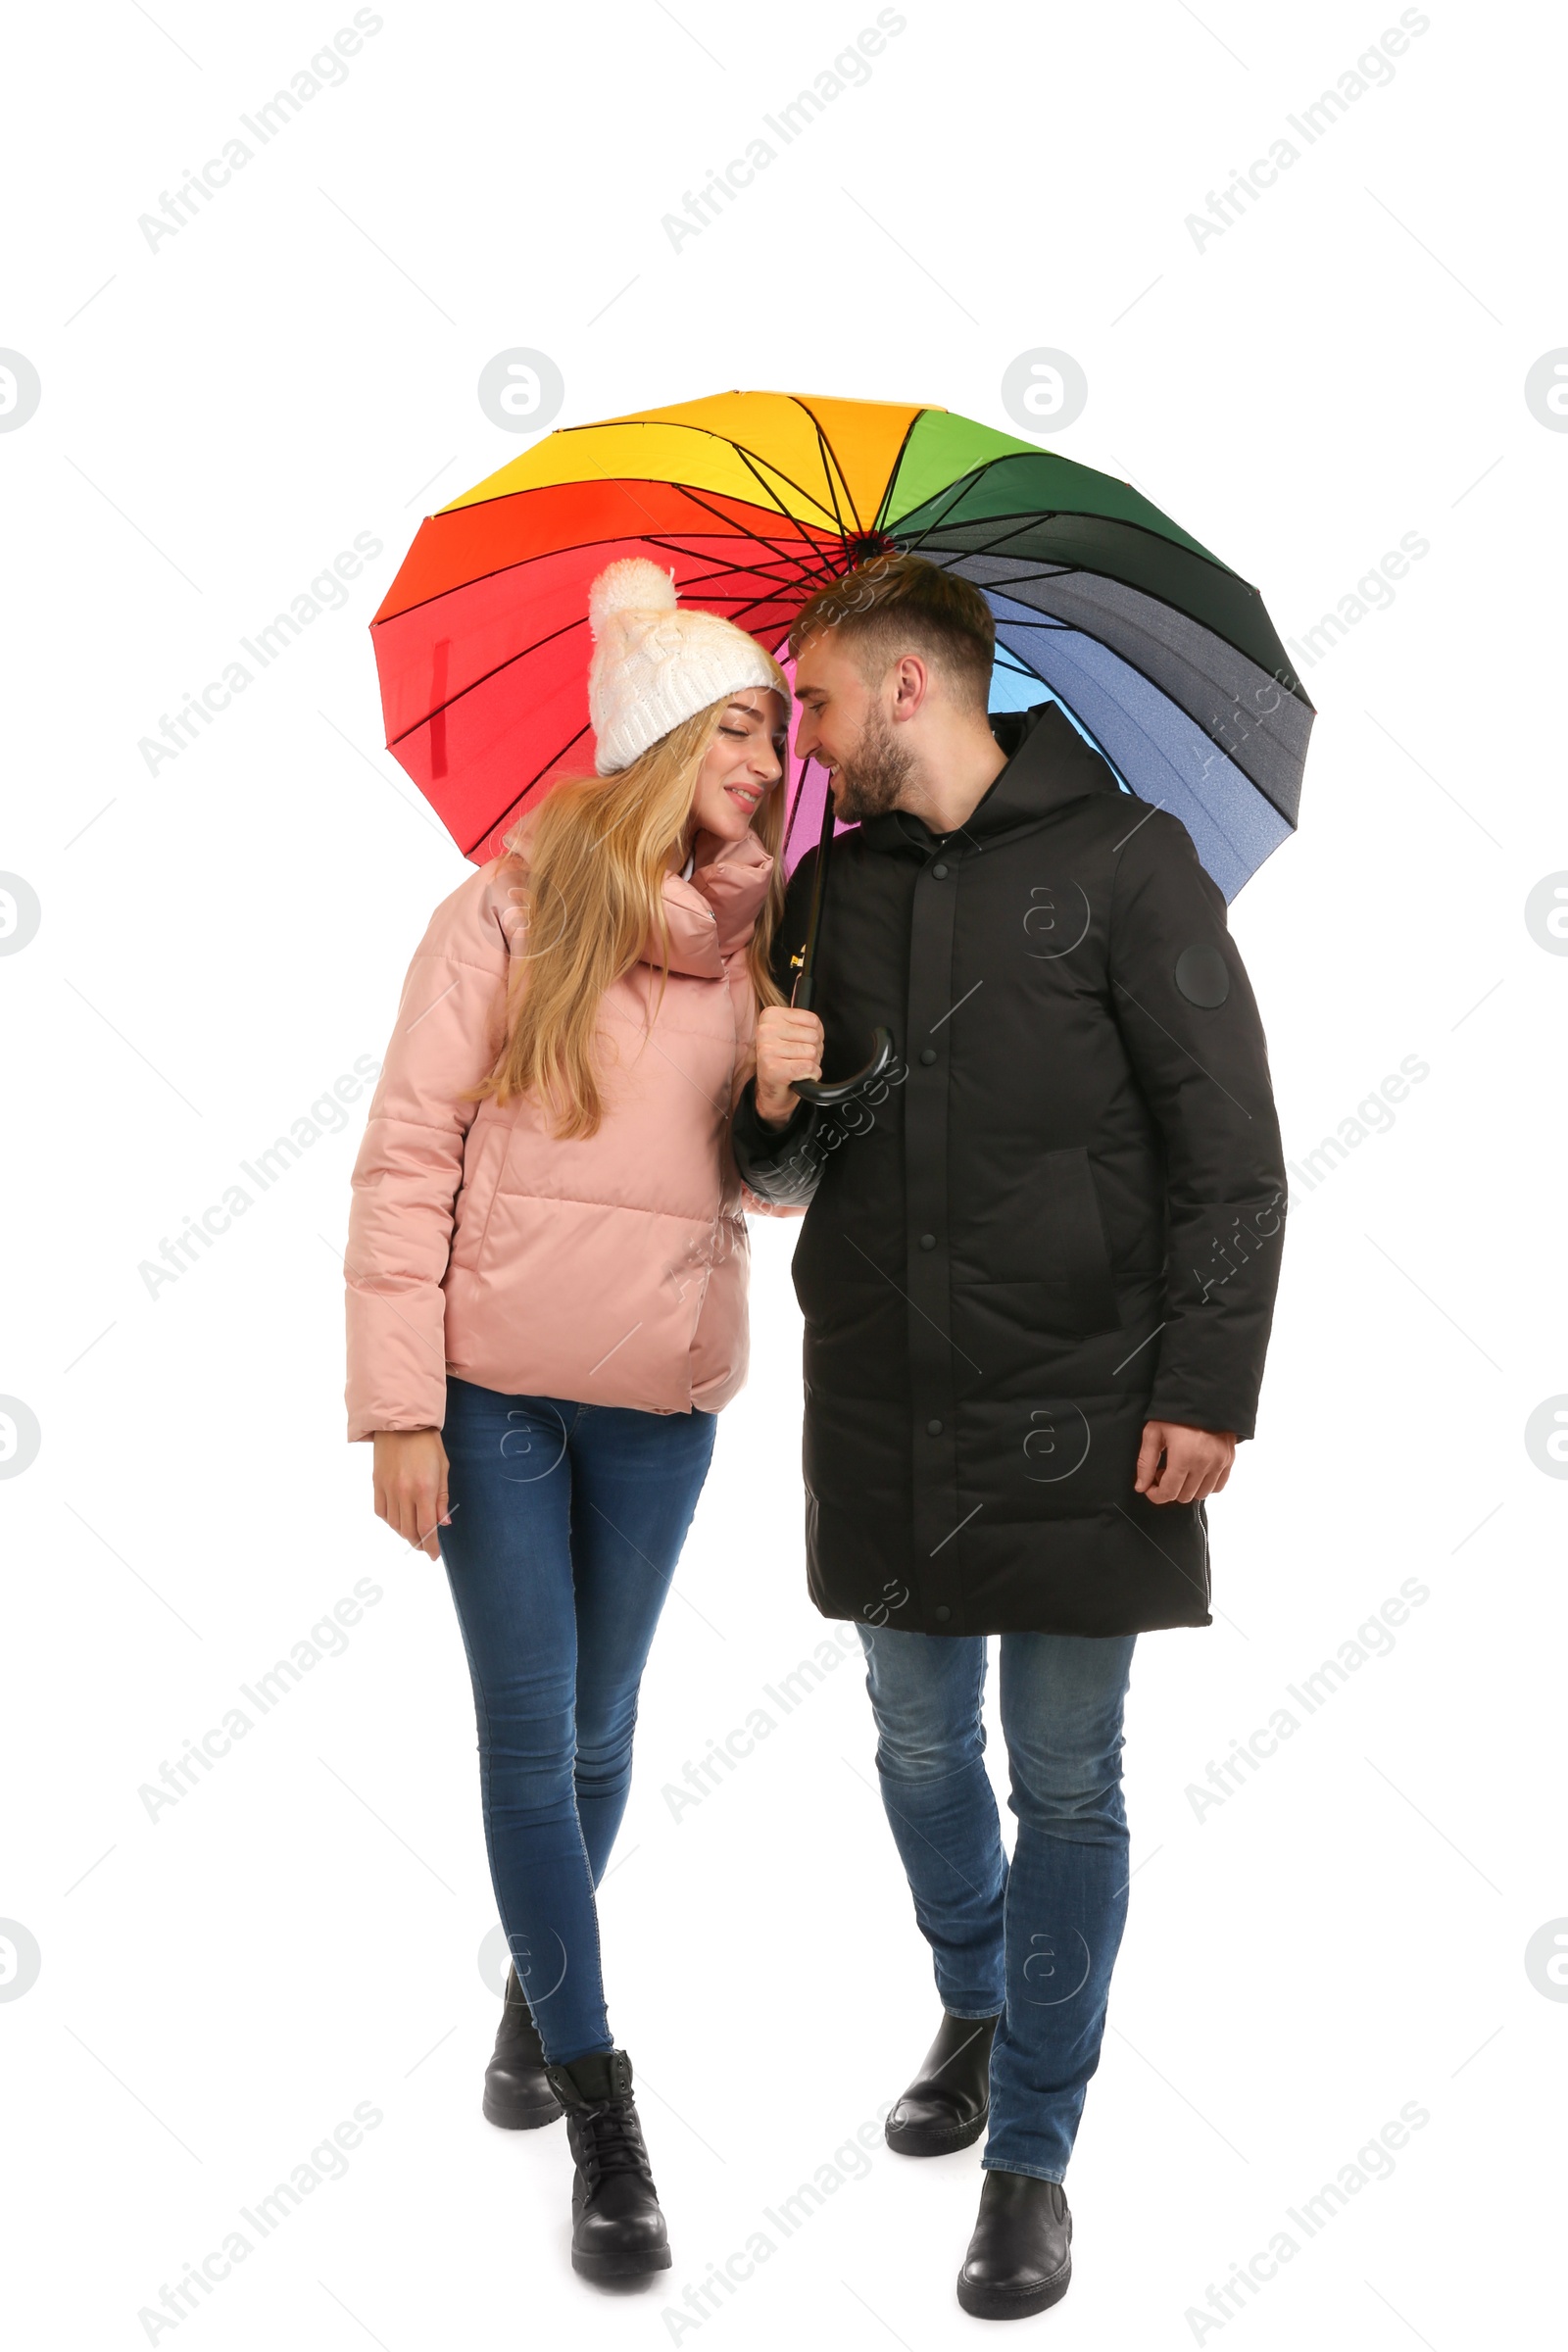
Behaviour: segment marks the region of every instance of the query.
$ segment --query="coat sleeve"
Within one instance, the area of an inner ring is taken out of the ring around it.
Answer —
[[[814,1195],[826,1154],[812,1147],[820,1114],[805,1103],[800,1104],[784,1130],[770,1128],[757,1115],[754,1078],[744,1088],[731,1124],[731,1146],[742,1180],[747,1209],[771,1214],[804,1213]]]
[[[1245,967],[1227,929],[1225,902],[1178,819],[1156,811],[1141,821],[1119,854],[1112,893],[1109,964],[1112,1010],[1142,1090],[1164,1140],[1166,1200],[1166,1296],[1148,1417],[1251,1438],[1279,1274],[1286,1204],[1286,1176],[1261,1022]]]
[[[476,875],[438,908],[412,962],[355,1166],[346,1258],[349,1437],[359,1441],[378,1431],[440,1428],[445,1416],[444,1289],[466,1140],[478,1103],[464,1098],[489,1073],[501,1043],[509,948],[485,882]]]

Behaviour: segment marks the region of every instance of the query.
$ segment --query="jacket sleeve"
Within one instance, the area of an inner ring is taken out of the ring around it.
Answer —
[[[478,1105],[464,1097],[489,1073],[501,1044],[508,947],[490,893],[476,875],[438,908],[408,971],[396,1021],[355,1166],[346,1258],[349,1437],[359,1441],[378,1431],[440,1428],[445,1418],[446,1369],[443,1280],[447,1270],[467,1134]]]
[[[1111,905],[1109,969],[1112,1008],[1138,1080],[1164,1140],[1166,1197],[1166,1298],[1148,1417],[1251,1438],[1279,1275],[1286,1204],[1286,1177],[1262,1026],[1247,973],[1227,928],[1224,897],[1202,867],[1184,825],[1158,811],[1140,821],[1118,856]]]
[[[826,1154],[814,1146],[820,1112],[801,1102],[786,1127],[779,1131],[764,1124],[757,1113],[754,1077],[744,1087],[731,1123],[731,1147],[748,1198],[746,1205],[770,1213],[803,1212],[813,1198]]]

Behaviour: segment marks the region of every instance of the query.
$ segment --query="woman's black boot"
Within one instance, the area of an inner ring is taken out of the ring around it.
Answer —
[[[568,2135],[576,2167],[573,2199],[572,2268],[593,2279],[619,2279],[670,2267],[671,2256],[633,2096],[631,2064],[625,2051],[593,2052],[547,2068],[548,2080],[566,2114]]]
[[[989,2111],[989,2073],[992,2044],[1000,2018],[966,2019],[944,2013],[941,2028],[916,2076],[895,2104],[883,2127],[889,2147],[906,2155],[928,2156],[949,2153],[971,2145],[985,2128]]]
[[[558,2119],[563,2111],[547,2078],[544,2051],[514,1966],[506,1983],[503,2017],[497,2032],[494,2054],[486,2070],[482,2112],[491,2123],[506,2129],[525,2130],[541,2127]]]

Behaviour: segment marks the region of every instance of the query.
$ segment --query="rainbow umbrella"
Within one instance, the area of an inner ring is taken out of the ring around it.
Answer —
[[[909,548],[980,585],[998,624],[993,709],[1056,700],[1129,789],[1182,818],[1205,866],[1229,900],[1295,825],[1313,709],[1253,588],[1127,483],[939,408],[760,392],[735,392],[551,433],[423,522],[372,624],[389,748],[472,860],[493,857],[521,808],[563,774],[592,771],[593,746],[586,702],[588,582],[612,560],[640,554],[673,573],[680,599],[725,614],[777,654],[801,604],[819,584],[887,547]],[[813,840],[824,789],[818,769],[812,790],[794,777],[790,862]]]

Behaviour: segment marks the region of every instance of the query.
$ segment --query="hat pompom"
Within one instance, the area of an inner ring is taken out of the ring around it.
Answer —
[[[593,580],[589,594],[589,616],[592,635],[597,642],[609,617],[625,611],[651,614],[677,610],[677,598],[673,577],[644,558],[628,558],[613,563]]]

